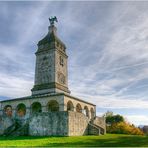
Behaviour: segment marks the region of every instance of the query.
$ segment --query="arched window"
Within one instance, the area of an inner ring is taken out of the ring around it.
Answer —
[[[7,116],[11,117],[12,115],[12,106],[10,105],[6,105],[4,108],[4,112]]]
[[[93,108],[90,109],[91,114],[91,118],[92,120],[95,116],[95,113]]]
[[[18,105],[17,108],[16,112],[18,116],[22,117],[25,116],[26,112],[26,106],[22,103]]]
[[[68,101],[67,106],[67,111],[74,111],[74,107],[72,102],[70,101]]]
[[[31,106],[31,112],[33,113],[37,113],[42,112],[42,108],[40,103],[38,102],[34,102]]]
[[[76,106],[76,111],[80,113],[82,113],[82,108],[80,104],[78,103]]]
[[[89,119],[89,111],[87,106],[85,106],[84,109],[84,113]]]
[[[51,100],[50,102],[49,100],[48,107],[48,111],[59,111],[59,105],[57,101],[55,100]]]

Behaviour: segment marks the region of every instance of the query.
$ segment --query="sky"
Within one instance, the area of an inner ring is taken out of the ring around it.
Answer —
[[[72,2],[61,1],[57,2],[48,1],[40,2],[25,2],[21,1],[13,2],[1,2],[0,3],[0,100],[11,99],[31,95],[31,91],[30,91],[34,84],[35,60],[35,53],[37,49],[37,43],[47,34],[49,23],[48,18],[51,16],[57,16],[58,22],[56,25],[58,29],[58,36],[67,45],[67,53],[69,57],[68,62],[68,71],[69,89],[71,90],[71,94],[97,105],[97,115],[101,116],[107,111],[112,111],[116,114],[121,114],[130,122],[136,125],[148,125],[148,2],[115,2],[105,2],[98,1],[82,2],[78,1]]]

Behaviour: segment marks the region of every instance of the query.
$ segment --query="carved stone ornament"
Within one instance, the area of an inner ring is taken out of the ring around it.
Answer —
[[[59,72],[58,75],[58,82],[62,84],[65,84],[65,78],[64,74],[63,74]]]

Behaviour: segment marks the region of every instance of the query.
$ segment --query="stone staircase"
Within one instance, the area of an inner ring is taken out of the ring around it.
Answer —
[[[90,120],[88,124],[88,134],[91,135],[104,135],[106,132],[106,128],[105,121],[103,117],[95,117],[95,118]]]
[[[103,128],[92,123],[88,123],[88,134],[91,135],[104,135],[105,133],[104,134],[104,129]]]
[[[23,136],[28,135],[28,129],[29,125],[28,122],[24,124],[19,124],[19,122],[15,122],[15,123],[7,128],[4,132],[4,136]]]

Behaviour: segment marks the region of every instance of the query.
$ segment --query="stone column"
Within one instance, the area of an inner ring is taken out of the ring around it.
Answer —
[[[28,118],[29,118],[31,114],[31,110],[30,107],[26,107],[26,115],[24,115]]]
[[[90,110],[88,110],[89,120],[91,120],[91,114]]]
[[[0,109],[0,115],[4,114],[3,113],[2,109],[1,111]]]
[[[73,107],[73,111],[76,112],[76,107]]]
[[[42,106],[42,112],[48,112],[47,106]]]
[[[12,108],[12,115],[15,119],[16,115],[16,109]]]
[[[85,114],[85,110],[83,109],[82,108],[82,113]]]
[[[67,106],[64,104],[59,104],[59,111],[67,111]]]

